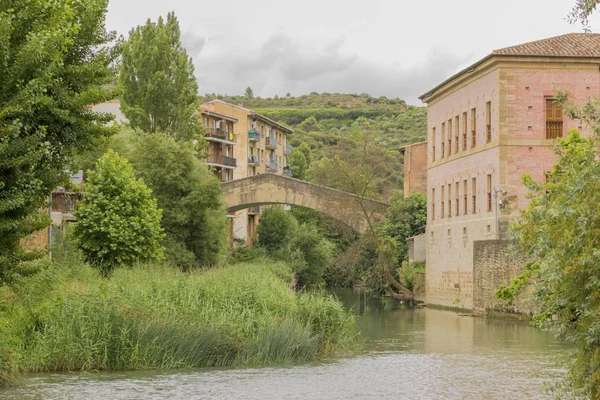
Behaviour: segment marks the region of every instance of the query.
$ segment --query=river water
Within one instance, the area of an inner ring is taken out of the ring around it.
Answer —
[[[116,372],[29,375],[20,387],[0,390],[0,399],[242,399],[512,399],[539,399],[552,398],[543,388],[565,373],[560,366],[568,357],[568,346],[546,333],[517,321],[477,318],[443,310],[402,308],[392,301],[367,299],[362,292],[339,290],[335,294],[356,313],[364,345],[360,355],[305,364],[269,367],[232,368],[170,371]]]

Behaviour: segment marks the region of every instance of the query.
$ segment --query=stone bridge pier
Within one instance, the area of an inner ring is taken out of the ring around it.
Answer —
[[[344,223],[360,233],[364,232],[369,227],[365,218],[365,210],[374,222],[380,221],[384,216],[389,204],[371,199],[362,199],[355,195],[341,191],[284,176],[272,174],[262,174],[254,176],[222,183],[222,188],[228,210],[235,211],[260,205],[279,204],[287,204],[307,207],[318,211]]]

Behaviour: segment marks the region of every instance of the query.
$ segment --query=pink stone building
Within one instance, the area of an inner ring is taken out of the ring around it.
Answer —
[[[541,182],[556,159],[554,149],[557,137],[564,137],[570,128],[579,127],[585,135],[590,131],[578,121],[568,120],[554,101],[557,91],[568,91],[570,101],[584,104],[591,96],[600,97],[600,35],[575,33],[541,40],[493,51],[490,55],[456,74],[419,98],[428,105],[427,185],[428,207],[426,293],[427,303],[473,309],[474,288],[473,241],[500,239],[508,224],[527,205],[526,189],[521,183],[521,174],[528,173]]]

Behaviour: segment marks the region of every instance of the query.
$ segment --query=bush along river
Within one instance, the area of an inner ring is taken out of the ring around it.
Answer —
[[[29,374],[17,387],[0,389],[0,398],[5,399],[206,399],[485,399],[544,399],[552,397],[546,388],[559,379],[564,372],[561,366],[568,358],[569,346],[548,334],[519,321],[472,317],[453,312],[427,308],[405,308],[390,300],[367,298],[362,291],[334,290],[338,297],[356,313],[363,344],[361,353],[352,357],[323,360],[311,363],[263,367],[239,367],[184,370],[49,374]]]

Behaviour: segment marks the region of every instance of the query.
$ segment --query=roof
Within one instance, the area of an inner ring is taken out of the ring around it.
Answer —
[[[567,34],[535,41],[492,51],[492,55],[500,55],[546,57],[600,57],[600,34],[584,33],[571,33]]]
[[[263,115],[259,114],[252,110],[230,103],[224,101],[222,100],[216,99],[208,102],[207,104],[218,102],[240,109],[247,112],[249,116],[251,116],[257,119],[260,119],[273,125],[274,125],[285,132],[291,134],[293,131],[289,128]]]
[[[600,34],[586,33],[571,33],[562,35],[530,42],[495,50],[487,56],[455,74],[428,92],[418,98],[422,100],[432,95],[436,91],[447,84],[466,73],[473,72],[477,67],[493,57],[515,56],[518,57],[546,57],[569,58],[600,58]]]
[[[205,109],[201,108],[200,110],[201,114],[209,115],[210,116],[214,116],[236,123],[238,122],[238,119],[234,117],[218,113]]]

